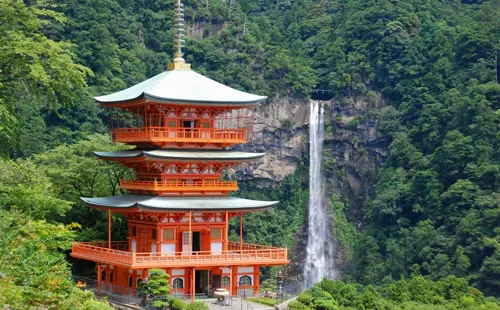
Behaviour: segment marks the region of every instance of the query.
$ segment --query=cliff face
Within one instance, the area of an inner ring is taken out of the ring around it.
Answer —
[[[375,113],[379,106],[362,101],[349,100],[344,104],[334,101],[325,101],[325,138],[323,151],[322,166],[325,188],[325,203],[329,204],[333,194],[337,194],[346,206],[345,211],[347,219],[358,229],[362,227],[362,209],[365,202],[372,194],[376,174],[388,151],[377,141]],[[301,162],[308,166],[309,140],[309,102],[285,98],[281,98],[262,105],[255,111],[254,134],[251,143],[239,147],[238,150],[257,152],[266,152],[266,156],[259,162],[242,165],[229,172],[239,180],[252,180],[257,187],[275,187],[286,176],[293,173]],[[301,267],[305,257],[305,249],[307,242],[307,223],[304,223],[302,229],[296,233],[294,246],[290,252],[292,261],[291,273],[301,274]],[[344,252],[342,243],[338,242],[337,262],[341,269],[347,268],[348,259]],[[332,227],[335,223],[332,215],[330,219]]]
[[[240,180],[251,179],[255,182],[258,187],[263,187],[276,186],[282,181],[284,177],[294,172],[300,162],[303,161],[304,153],[307,148],[309,113],[309,106],[308,102],[286,99],[280,99],[261,105],[258,109],[254,111],[254,122],[252,139],[250,143],[240,146],[238,150],[254,152],[265,152],[266,156],[260,161],[239,166],[237,170],[230,171]]]

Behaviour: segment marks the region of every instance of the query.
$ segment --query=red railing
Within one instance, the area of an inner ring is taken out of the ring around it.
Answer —
[[[115,142],[127,142],[174,143],[217,143],[228,144],[247,143],[247,128],[241,128],[220,129],[216,128],[195,128],[173,127],[139,127],[137,128],[121,128],[113,129],[113,138]]]
[[[120,180],[120,186],[122,189],[133,190],[142,190],[160,192],[225,192],[238,190],[237,181],[201,180],[203,181],[184,182],[177,180],[169,180],[165,182],[133,180]]]
[[[106,242],[98,242],[94,243],[86,242],[79,242],[74,244],[73,242],[71,256],[79,258],[85,258],[92,261],[121,265],[133,265],[133,255],[134,253],[126,251],[118,250],[108,248]]]
[[[276,247],[269,246],[263,245],[252,244],[246,243],[242,243],[242,249],[245,250],[253,250],[272,249],[276,249]],[[240,249],[240,243],[238,242],[229,241],[228,244],[228,250],[231,251],[239,251]]]
[[[188,253],[181,252],[161,253],[136,253],[116,250],[94,245],[102,245],[102,242],[96,243],[83,243],[75,242],[72,247],[72,251],[71,255],[74,257],[93,261],[138,268],[159,267],[208,266],[229,265],[237,265],[245,263],[268,265],[280,265],[288,263],[287,254],[287,248],[282,248],[268,247],[259,249],[245,250],[232,250],[215,253],[208,251],[203,251]],[[232,243],[232,247],[239,247],[239,243]]]

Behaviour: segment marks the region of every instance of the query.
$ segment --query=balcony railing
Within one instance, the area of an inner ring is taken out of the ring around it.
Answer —
[[[209,143],[225,145],[241,144],[247,142],[247,128],[232,128],[228,129],[210,128],[195,128],[173,127],[140,127],[138,128],[121,128],[113,129],[113,138],[115,142],[128,142],[135,143],[137,142],[159,144],[172,143],[188,143],[207,144]]]
[[[71,256],[82,259],[98,262],[138,269],[142,268],[161,267],[176,267],[225,266],[246,264],[265,265],[282,265],[288,263],[286,248],[278,248],[253,245],[255,249],[239,250],[239,244],[232,242],[230,247],[237,247],[238,250],[220,251],[216,252],[206,251],[202,251],[189,253],[181,252],[157,253],[137,253],[112,249],[101,246],[107,243],[88,243],[74,242],[72,248]],[[245,248],[250,248],[248,244]]]
[[[218,192],[225,193],[238,190],[237,181],[202,180],[200,181],[185,182],[177,180],[169,180],[165,182],[157,181],[127,180],[120,180],[120,187],[123,189],[141,191],[168,192],[183,193]]]

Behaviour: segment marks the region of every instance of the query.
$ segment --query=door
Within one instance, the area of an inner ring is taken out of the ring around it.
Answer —
[[[201,251],[201,232],[193,232],[192,243],[192,251],[195,252]]]
[[[148,244],[148,229],[139,229],[139,252],[144,253],[150,252],[150,250]]]
[[[188,231],[184,231],[182,234],[182,250],[183,254],[190,254],[189,243],[189,233]]]
[[[209,292],[209,283],[208,281],[209,277],[208,270],[195,270],[195,293],[198,294],[208,294]]]
[[[221,287],[221,275],[213,275],[213,288],[214,290]]]
[[[131,246],[132,250],[132,252],[136,252],[137,251],[137,247],[136,240],[132,240]]]

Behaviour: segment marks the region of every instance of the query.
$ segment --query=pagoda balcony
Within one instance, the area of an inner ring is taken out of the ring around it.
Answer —
[[[214,192],[226,194],[229,192],[238,190],[237,181],[202,180],[199,181],[185,182],[177,180],[169,180],[165,182],[134,180],[120,180],[120,188],[135,191],[145,191],[163,193],[179,193],[183,194],[196,193],[205,193]]]
[[[112,242],[110,249],[106,242],[98,242],[94,243],[86,242],[73,242],[71,256],[77,258],[107,264],[126,267],[131,269],[162,268],[199,267],[226,266],[257,265],[281,265],[290,263],[287,257],[287,249],[268,246],[231,242],[228,243],[228,251],[200,251],[188,253],[182,252],[156,253],[138,253],[125,250],[126,242]]]
[[[112,130],[113,138],[114,142],[131,143],[146,143],[158,145],[175,144],[183,144],[187,143],[203,145],[212,144],[223,146],[230,146],[236,144],[243,144],[247,142],[247,128],[196,128],[174,127],[138,127],[136,128],[118,128]]]

